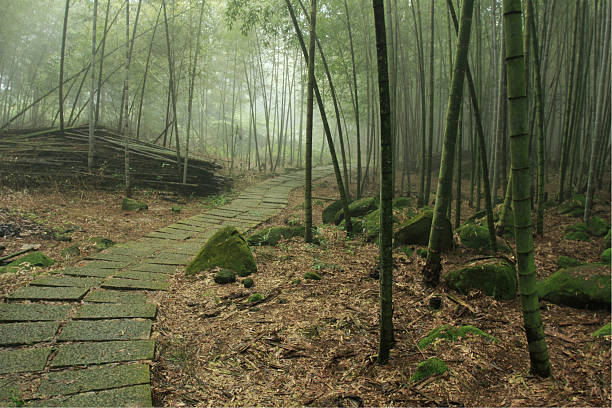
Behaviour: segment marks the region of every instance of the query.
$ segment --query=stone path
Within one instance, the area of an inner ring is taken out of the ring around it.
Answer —
[[[223,226],[230,225],[246,231],[269,219],[287,205],[289,191],[303,185],[303,173],[296,172],[264,181],[243,191],[239,197],[228,204],[157,230],[136,241],[120,244],[89,257],[81,264],[35,280],[28,286],[17,289],[0,304],[0,406],[24,403],[20,390],[29,390],[32,395],[25,403],[34,406],[152,406],[149,365],[155,354],[155,343],[150,336],[158,305],[147,303],[146,291],[168,290],[170,276],[183,268],[213,234]],[[313,179],[333,174],[331,167],[313,169]]]

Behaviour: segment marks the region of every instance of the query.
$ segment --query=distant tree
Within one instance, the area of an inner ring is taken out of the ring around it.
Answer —
[[[64,78],[65,50],[67,32],[68,18],[69,14],[70,0],[66,0],[65,9],[63,28],[62,32],[61,53],[60,58],[59,81],[59,111],[60,129],[63,133],[64,129],[64,114],[63,110],[64,102],[63,90]]]
[[[91,61],[91,69],[90,104],[89,129],[88,152],[88,169],[90,173],[92,171],[94,155],[94,143],[95,121],[95,102],[94,98],[95,90],[95,72],[96,50],[96,35],[97,13],[98,0],[94,0],[92,30],[91,53],[92,54]]]
[[[313,92],[315,68],[315,46],[316,24],[316,0],[311,0],[310,32],[308,58],[309,56],[308,67],[307,92],[306,134],[305,171],[305,242],[309,243],[312,242],[312,230],[313,226],[312,215],[312,143],[313,121]]]

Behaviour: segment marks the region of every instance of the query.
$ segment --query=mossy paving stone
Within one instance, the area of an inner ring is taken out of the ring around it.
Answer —
[[[27,286],[18,289],[7,297],[10,299],[15,300],[61,300],[72,301],[80,300],[87,292],[90,288],[64,287],[49,287]]]
[[[97,341],[120,340],[144,340],[149,338],[152,324],[151,320],[121,319],[113,319],[111,320],[97,320],[93,321],[85,320],[71,321],[66,324],[58,336],[58,341]]]
[[[149,272],[169,274],[174,274],[176,267],[175,265],[168,265],[149,263],[138,264],[133,266],[129,268],[129,270],[138,271]]]
[[[34,401],[29,402],[27,406],[75,406],[92,407],[96,406],[103,407],[148,407],[152,406],[151,390],[150,385],[137,385],[129,387],[118,388],[100,391],[77,394],[71,396],[46,400]]]
[[[201,214],[203,215],[198,216],[197,220],[201,222],[205,222],[212,225],[216,225],[221,223],[222,222],[227,218],[225,217],[219,217],[206,214]]]
[[[156,257],[149,259],[149,263],[167,265],[186,265],[192,257],[188,255],[175,254],[166,252],[163,252],[156,255]]]
[[[153,238],[158,238],[167,240],[178,241],[183,241],[189,238],[192,234],[190,233],[179,233],[181,232],[175,233],[153,232],[148,234],[147,233],[146,237]]]
[[[113,278],[101,284],[103,288],[115,289],[138,290],[167,290],[170,284],[166,282],[151,281],[137,280],[118,278]]]
[[[149,384],[150,380],[149,366],[145,364],[125,364],[114,366],[105,366],[76,370],[69,370],[49,373],[41,382],[36,393],[36,397],[43,398],[51,396],[64,395],[129,386],[144,384]]]
[[[105,319],[128,318],[147,318],[154,319],[156,315],[157,307],[155,304],[146,303],[140,304],[111,304],[100,303],[96,304],[83,304],[77,311],[73,319]]]
[[[71,310],[71,306],[67,305],[35,304],[11,303],[2,303],[0,306],[0,321],[60,321],[66,319]]]
[[[138,257],[145,257],[149,255],[154,252],[154,249],[148,246],[142,245],[144,246],[124,247],[113,247],[112,253],[116,255],[130,255]]]
[[[130,260],[125,261],[121,261],[99,260],[94,260],[82,265],[77,266],[82,266],[91,269],[119,269],[124,267],[128,265],[132,262],[133,258],[128,259]]]
[[[170,275],[165,274],[161,273],[157,273],[137,271],[121,271],[113,276],[117,278],[122,278],[138,280],[148,280],[152,281],[165,282],[169,279]]]
[[[44,369],[48,358],[52,350],[49,346],[44,348],[31,348],[11,350],[0,350],[0,374],[40,371]]]
[[[52,340],[59,327],[59,322],[28,322],[26,323],[14,323],[0,324],[0,345],[5,346],[31,344]]]
[[[58,352],[51,362],[51,367],[56,367],[106,363],[127,361],[152,360],[154,356],[155,340],[134,340],[132,341],[113,341],[61,344],[56,347]]]
[[[143,293],[135,292],[128,292],[112,290],[96,289],[89,293],[84,299],[86,302],[99,303],[108,303],[131,304],[144,304],[147,300],[145,295]]]
[[[207,222],[200,219],[188,218],[190,219],[185,219],[177,222],[179,223],[176,224],[190,226],[198,228],[207,229],[211,227],[214,223]]]
[[[31,285],[38,286],[72,287],[90,288],[91,287],[97,286],[105,279],[100,277],[82,277],[60,276],[46,276],[35,280],[30,283]]]
[[[105,278],[114,274],[116,270],[114,269],[104,269],[85,267],[76,268],[70,267],[72,268],[67,268],[60,272],[64,275],[78,276],[85,277],[96,277]]]
[[[131,262],[136,254],[126,254],[112,253],[104,251],[99,253],[93,254],[86,257],[85,259],[92,260],[108,261],[112,262],[127,263]]]
[[[168,233],[182,232],[185,233],[202,232],[206,231],[207,228],[182,224],[176,223],[178,224],[173,224],[163,228],[158,231]]]

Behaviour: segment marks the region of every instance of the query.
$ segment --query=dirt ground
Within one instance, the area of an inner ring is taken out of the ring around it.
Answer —
[[[610,339],[592,338],[591,333],[610,320],[610,311],[589,311],[542,303],[542,313],[553,370],[552,378],[542,379],[531,375],[519,301],[497,301],[476,291],[464,296],[440,286],[435,292],[424,288],[421,283],[422,257],[394,251],[394,322],[396,343],[387,366],[376,365],[378,338],[378,280],[369,277],[378,254],[377,246],[358,237],[350,239],[336,226],[320,227],[321,245],[306,245],[298,239],[283,241],[275,247],[253,247],[258,267],[253,288],[246,289],[240,284],[214,285],[211,272],[188,278],[178,272],[172,279],[170,291],[152,294],[161,304],[153,335],[157,342],[157,357],[152,366],[153,398],[156,406],[361,406],[610,406]],[[51,269],[69,266],[96,249],[90,238],[101,236],[119,242],[136,239],[153,230],[227,201],[232,195],[186,201],[181,197],[152,191],[137,191],[136,197],[150,204],[147,212],[127,214],[121,211],[121,192],[12,191],[4,188],[0,193],[0,245],[5,246],[4,255],[15,251],[25,244],[40,244],[43,252],[58,261]],[[603,238],[589,243],[561,240],[566,226],[580,221],[548,209],[545,238],[535,237],[536,264],[540,278],[557,270],[556,261],[560,255],[568,255],[583,261],[597,262],[602,249]],[[455,342],[442,340],[422,351],[416,343],[432,329],[443,324],[476,326],[496,338],[496,342],[472,335]],[[414,383],[407,381],[421,361],[435,356],[445,361],[450,369],[445,374]],[[333,177],[314,184],[314,222],[321,226],[321,210],[336,196]],[[265,225],[279,225],[302,216],[303,189],[292,192],[288,208]],[[0,274],[0,296],[18,286],[26,283],[43,270],[37,268],[15,274]],[[459,246],[444,256],[444,271],[480,255],[476,252]],[[82,256],[61,260],[61,250],[77,243]],[[597,214],[610,221],[609,197],[594,208]],[[264,301],[253,305],[246,300],[253,292],[265,295]],[[443,304],[438,311],[429,307],[429,299],[440,295]],[[305,271],[316,271],[323,279],[316,281],[303,279]],[[72,241],[57,241],[57,234],[66,232]],[[464,204],[462,219],[475,212]],[[181,214],[172,213],[171,206],[181,205]]]

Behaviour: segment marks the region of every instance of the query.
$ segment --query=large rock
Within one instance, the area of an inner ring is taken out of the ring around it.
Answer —
[[[487,227],[480,225],[472,223],[467,223],[458,228],[457,231],[460,238],[461,244],[469,248],[476,249],[491,249],[490,244],[489,235],[489,231]]]
[[[16,272],[21,269],[29,269],[34,266],[43,267],[47,267],[52,265],[56,261],[48,257],[43,253],[38,251],[34,251],[27,254],[11,262],[4,267],[0,268],[0,273]]]
[[[127,198],[123,198],[122,205],[122,210],[127,211],[139,211],[146,210],[148,209],[148,205],[146,203],[126,197]]]
[[[399,230],[394,233],[394,243],[396,246],[403,245],[427,245],[429,242],[429,236],[434,212],[428,209],[400,226]],[[452,238],[452,226],[449,220],[444,216],[443,225],[443,230],[441,236],[441,243],[440,248],[443,250],[451,248],[453,239]]]
[[[236,228],[227,226],[214,234],[194,258],[186,267],[186,275],[193,275],[201,271],[216,267],[226,268],[234,271],[240,276],[246,276],[257,271],[255,261],[245,239]]]
[[[451,271],[445,275],[445,279],[448,286],[465,293],[472,289],[477,289],[481,290],[487,295],[495,297],[496,299],[509,300],[516,298],[517,279],[514,266],[500,258],[492,258],[494,259],[480,260],[469,263],[458,269]]]
[[[379,205],[379,201],[378,197],[368,197],[370,198],[365,198],[352,202],[349,206],[349,210],[351,217],[359,217],[364,216],[373,211],[377,209]],[[344,218],[344,210],[341,208],[336,214],[334,220],[335,224],[339,225]]]
[[[606,234],[610,227],[610,224],[608,223],[600,217],[594,216],[589,220],[587,224],[588,232],[592,235],[599,237],[606,235]]]
[[[248,245],[276,245],[283,238],[288,239],[294,237],[304,237],[305,231],[305,226],[283,226],[279,227],[269,227],[258,231],[248,237]]]
[[[537,282],[537,291],[540,298],[556,304],[580,308],[600,309],[598,308],[609,309],[611,304],[610,296],[611,286],[609,265],[597,264],[586,264],[580,266],[562,269],[543,280]]]
[[[611,234],[612,229],[608,229],[608,231],[605,237],[604,238],[604,248],[610,248],[612,243]]]
[[[334,222],[335,217],[339,210],[341,210],[343,205],[342,200],[336,200],[330,204],[323,210],[322,215],[322,219],[324,224],[330,224]]]

